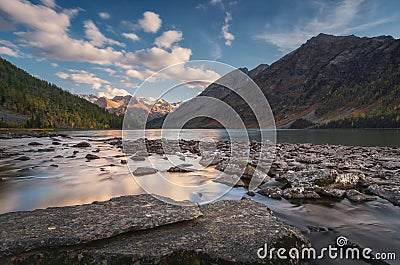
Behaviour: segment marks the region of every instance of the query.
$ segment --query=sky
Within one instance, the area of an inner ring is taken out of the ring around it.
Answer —
[[[390,35],[397,39],[400,34],[400,2],[396,0],[377,1],[373,0],[311,0],[297,1],[281,0],[277,1],[251,0],[131,1],[82,0],[78,1],[62,0],[0,0],[0,56],[37,77],[57,85],[76,94],[91,94],[110,97],[138,93],[145,97],[159,97],[165,89],[162,82],[168,80],[175,84],[200,80],[214,81],[232,68],[223,67],[223,72],[201,61],[193,64],[187,63],[193,60],[210,60],[236,67],[246,67],[251,69],[262,63],[271,64],[312,37],[322,33],[337,35],[375,36]],[[207,86],[204,82],[193,82],[192,85],[183,86],[162,97],[172,102],[179,101],[195,96]],[[147,81],[153,84],[143,86]]]

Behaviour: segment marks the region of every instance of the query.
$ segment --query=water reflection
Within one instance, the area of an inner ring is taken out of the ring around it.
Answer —
[[[295,130],[277,129],[277,143],[305,143],[343,145],[366,146],[389,146],[400,147],[400,130],[396,129],[347,129],[301,130]],[[229,136],[226,130],[222,129],[183,129],[178,131],[182,139],[195,139],[207,141],[225,141],[229,140]],[[106,131],[72,131],[65,132],[69,135],[79,137],[122,137],[122,132],[118,130],[110,130]],[[165,130],[162,132],[158,129],[148,129],[145,136],[150,139],[158,139],[162,137],[168,138],[169,135],[175,137],[177,130]],[[255,129],[248,129],[246,132],[251,140],[260,140],[260,135],[259,130]],[[243,130],[229,130],[232,137],[236,139],[241,139],[245,140],[245,135]],[[130,139],[138,139],[142,134],[137,131],[133,130],[131,131],[126,131]],[[271,139],[274,135],[267,132],[266,131],[267,139]]]

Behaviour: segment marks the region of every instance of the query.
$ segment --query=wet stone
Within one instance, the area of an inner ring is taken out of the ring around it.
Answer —
[[[233,187],[245,187],[245,183],[236,175],[221,174],[216,178],[211,181],[213,181],[219,183],[220,183]]]
[[[71,147],[82,148],[89,147],[91,146],[90,143],[86,142],[81,142],[79,143],[74,145]]]
[[[282,196],[282,190],[280,188],[276,187],[264,187],[258,191],[258,193],[264,196],[268,196],[267,197],[280,200]]]
[[[344,198],[346,195],[346,190],[336,189],[322,189],[318,191],[319,194],[323,196],[335,198]]]
[[[282,198],[283,197],[286,199],[300,200],[305,199],[320,199],[320,197],[315,191],[309,190],[305,190],[304,188],[300,188],[299,187],[295,188],[289,188],[284,190],[282,194]]]
[[[30,146],[37,146],[44,145],[38,142],[31,142],[27,144]]]
[[[30,158],[26,156],[21,156],[21,157],[14,159],[16,160],[25,161],[30,160]]]
[[[193,219],[201,216],[200,210],[194,206],[179,206],[163,202],[149,195],[137,195],[114,198],[108,201],[76,206],[58,207],[36,210],[28,212],[17,212],[0,215],[0,258],[36,249],[74,245],[114,236],[131,231],[145,230],[155,227]]]
[[[257,250],[266,244],[270,247],[278,248],[282,247],[302,249],[310,246],[310,242],[299,230],[280,221],[267,206],[247,199],[236,201],[219,201],[207,205],[183,207],[164,203],[153,198],[149,195],[123,197],[101,203],[63,208],[52,208],[33,212],[15,213],[0,216],[2,232],[0,243],[1,253],[9,260],[14,259],[29,264],[38,259],[43,263],[59,260],[63,263],[122,264],[156,264],[275,264],[279,260],[258,259]],[[80,243],[88,242],[100,238],[109,238],[94,245]],[[300,260],[286,260],[287,264],[300,264]],[[78,247],[68,249],[63,246],[77,244]],[[112,236],[129,231],[133,231],[120,237]],[[14,220],[19,221],[20,226],[14,227]],[[30,230],[25,227],[35,227]],[[142,234],[135,232],[142,230]]]
[[[131,160],[136,161],[144,161],[147,159],[145,157],[141,156],[133,156],[132,155]]]
[[[377,197],[364,194],[356,190],[348,190],[346,193],[346,197],[352,202],[362,202],[376,200],[377,198]]]
[[[173,166],[175,167],[171,167],[166,171],[169,172],[179,172],[183,173],[190,172],[194,172],[195,170],[196,169],[187,168],[189,167]]]
[[[96,155],[91,154],[87,154],[85,157],[86,159],[91,160],[100,159],[100,157]]]
[[[154,174],[158,172],[158,170],[153,168],[147,167],[139,167],[132,173],[137,176],[141,176],[145,175]]]
[[[387,200],[391,202],[395,205],[400,206],[400,186],[398,185],[380,185],[374,184],[370,186],[369,186],[367,190],[368,192],[378,196]]]

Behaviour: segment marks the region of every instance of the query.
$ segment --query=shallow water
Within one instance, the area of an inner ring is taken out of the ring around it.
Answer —
[[[276,134],[276,143],[301,143],[324,144],[340,145],[361,146],[387,146],[400,147],[400,129],[348,129],[300,130],[277,129]],[[167,138],[179,135],[179,138],[189,140],[194,139],[207,141],[211,140],[220,141],[227,141],[231,138],[245,140],[245,134],[243,130],[229,130],[229,132],[223,129],[193,129],[171,130],[146,129],[146,137],[149,139],[157,139],[163,137]],[[68,131],[66,133],[72,136],[102,137],[121,137],[122,133],[118,130],[110,130],[106,131]],[[254,129],[250,129],[246,131],[251,140],[260,140],[259,130]],[[143,134],[139,131],[132,130],[123,132],[131,139],[137,139]],[[269,140],[273,140],[274,133],[264,133],[269,136]]]
[[[25,161],[18,161],[13,157],[0,160],[0,190],[0,213],[56,206],[73,205],[105,200],[118,196],[144,193],[130,173],[127,165],[121,163],[121,159],[125,159],[120,149],[100,139],[120,137],[120,131],[76,131],[67,133],[73,138],[56,137],[62,145],[52,145],[53,140],[47,137],[41,138],[0,139],[0,146],[14,152],[20,152],[32,159]],[[273,200],[257,194],[252,199],[267,205],[284,221],[297,227],[311,239],[313,245],[319,248],[333,243],[338,236],[344,236],[361,247],[369,247],[375,252],[397,252],[398,261],[386,261],[390,264],[400,264],[400,232],[400,208],[382,199],[360,204],[353,204],[346,199],[334,201],[322,201],[310,203],[303,203]],[[159,184],[157,174],[140,177],[144,181],[152,185],[158,194],[178,200],[188,200],[203,202],[226,190],[227,186],[211,181],[221,173],[211,168],[189,173],[164,173],[163,175],[168,181],[178,184],[182,189],[169,190]],[[216,140],[224,137],[220,130],[195,130],[195,139],[203,135],[203,139]],[[159,155],[153,155],[148,158],[157,169],[166,170],[171,165]],[[247,196],[245,188],[234,188],[221,199],[239,199]],[[70,146],[84,140],[90,142],[92,146],[88,148],[74,148]],[[196,169],[199,157],[186,157],[185,163],[192,163]],[[343,264],[343,261],[335,261],[323,260],[314,264]],[[161,133],[157,130],[150,130],[149,138],[159,138]],[[99,155],[100,159],[88,161],[85,157],[88,153]],[[48,152],[38,151],[36,149],[54,147],[55,151]],[[41,142],[42,146],[28,146],[28,142]],[[322,232],[311,232],[309,227],[318,227]],[[183,132],[182,138],[190,139],[190,132]],[[362,261],[346,262],[346,264],[368,264]],[[80,152],[74,157],[66,158],[72,155],[74,150]],[[201,186],[192,190],[184,188],[189,186]],[[92,153],[98,147],[100,152]],[[142,162],[137,162],[140,167]]]

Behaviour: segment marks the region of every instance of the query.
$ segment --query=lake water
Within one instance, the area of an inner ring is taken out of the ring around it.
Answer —
[[[400,129],[343,129],[305,130],[294,130],[282,129],[276,131],[276,141],[279,143],[302,143],[323,144],[361,146],[385,146],[400,147]],[[197,139],[206,141],[211,140],[227,141],[231,138],[245,140],[247,136],[243,130],[232,130],[228,133],[225,129],[193,129],[171,130],[148,129],[146,132],[146,138],[151,139],[175,137],[178,133],[181,139]],[[118,130],[109,130],[107,131],[66,131],[68,135],[81,137],[85,136],[90,137],[121,137],[122,133]],[[260,134],[258,130],[253,129],[249,129],[247,133],[250,140],[260,140]],[[133,130],[131,131],[126,131],[126,135],[131,139],[135,139],[142,136],[142,132]],[[266,135],[274,135],[267,132]]]
[[[121,137],[121,131],[109,130],[107,131],[70,131],[64,132],[72,138],[55,137],[61,145],[53,145],[54,139],[47,137],[40,138],[0,139],[0,146],[8,151],[21,153],[32,158],[26,161],[17,161],[12,157],[0,160],[0,197],[0,213],[56,206],[73,205],[105,200],[118,196],[144,193],[140,186],[135,182],[126,165],[121,163],[121,159],[125,159],[121,149],[101,140],[105,138]],[[273,210],[282,220],[299,228],[310,238],[314,246],[321,247],[333,243],[339,235],[345,236],[351,241],[363,247],[369,247],[376,252],[395,251],[400,250],[400,234],[397,229],[400,225],[400,208],[382,199],[360,204],[354,204],[345,199],[341,201],[326,201],[298,204],[284,200],[278,201],[257,194],[252,199],[265,204]],[[379,146],[400,146],[400,130],[277,130],[277,142]],[[213,168],[209,168],[189,173],[166,173],[169,180],[182,186],[198,186],[207,185],[194,191],[180,190],[168,190],[158,185],[155,177],[150,175],[144,176],[149,182],[153,182],[159,194],[178,200],[190,200],[200,202],[226,189],[225,185],[211,181],[221,173]],[[184,139],[219,140],[229,140],[229,135],[225,130],[180,130],[179,137]],[[146,130],[146,137],[150,139],[176,137],[177,131]],[[245,188],[233,188],[222,199],[238,200],[243,197],[247,197]],[[160,170],[166,170],[170,165],[158,155],[154,155],[148,158]],[[84,158],[95,149],[99,149],[98,155],[100,159],[89,161]],[[81,149],[70,147],[81,141],[88,141],[93,146]],[[125,135],[131,140],[141,137],[141,133],[137,131],[128,131]],[[237,139],[244,140],[243,131],[233,131],[229,133]],[[257,130],[249,130],[249,138],[256,141],[259,136]],[[54,147],[54,151],[45,152],[36,150],[44,147]],[[187,162],[196,164],[199,158],[187,157]],[[310,227],[323,228],[324,232],[311,232]],[[28,146],[31,141],[40,142],[43,146]],[[341,264],[341,261],[329,263],[325,261],[318,264]],[[388,263],[400,265],[400,259]],[[350,264],[367,264],[361,260]],[[76,155],[72,151],[79,151]]]

